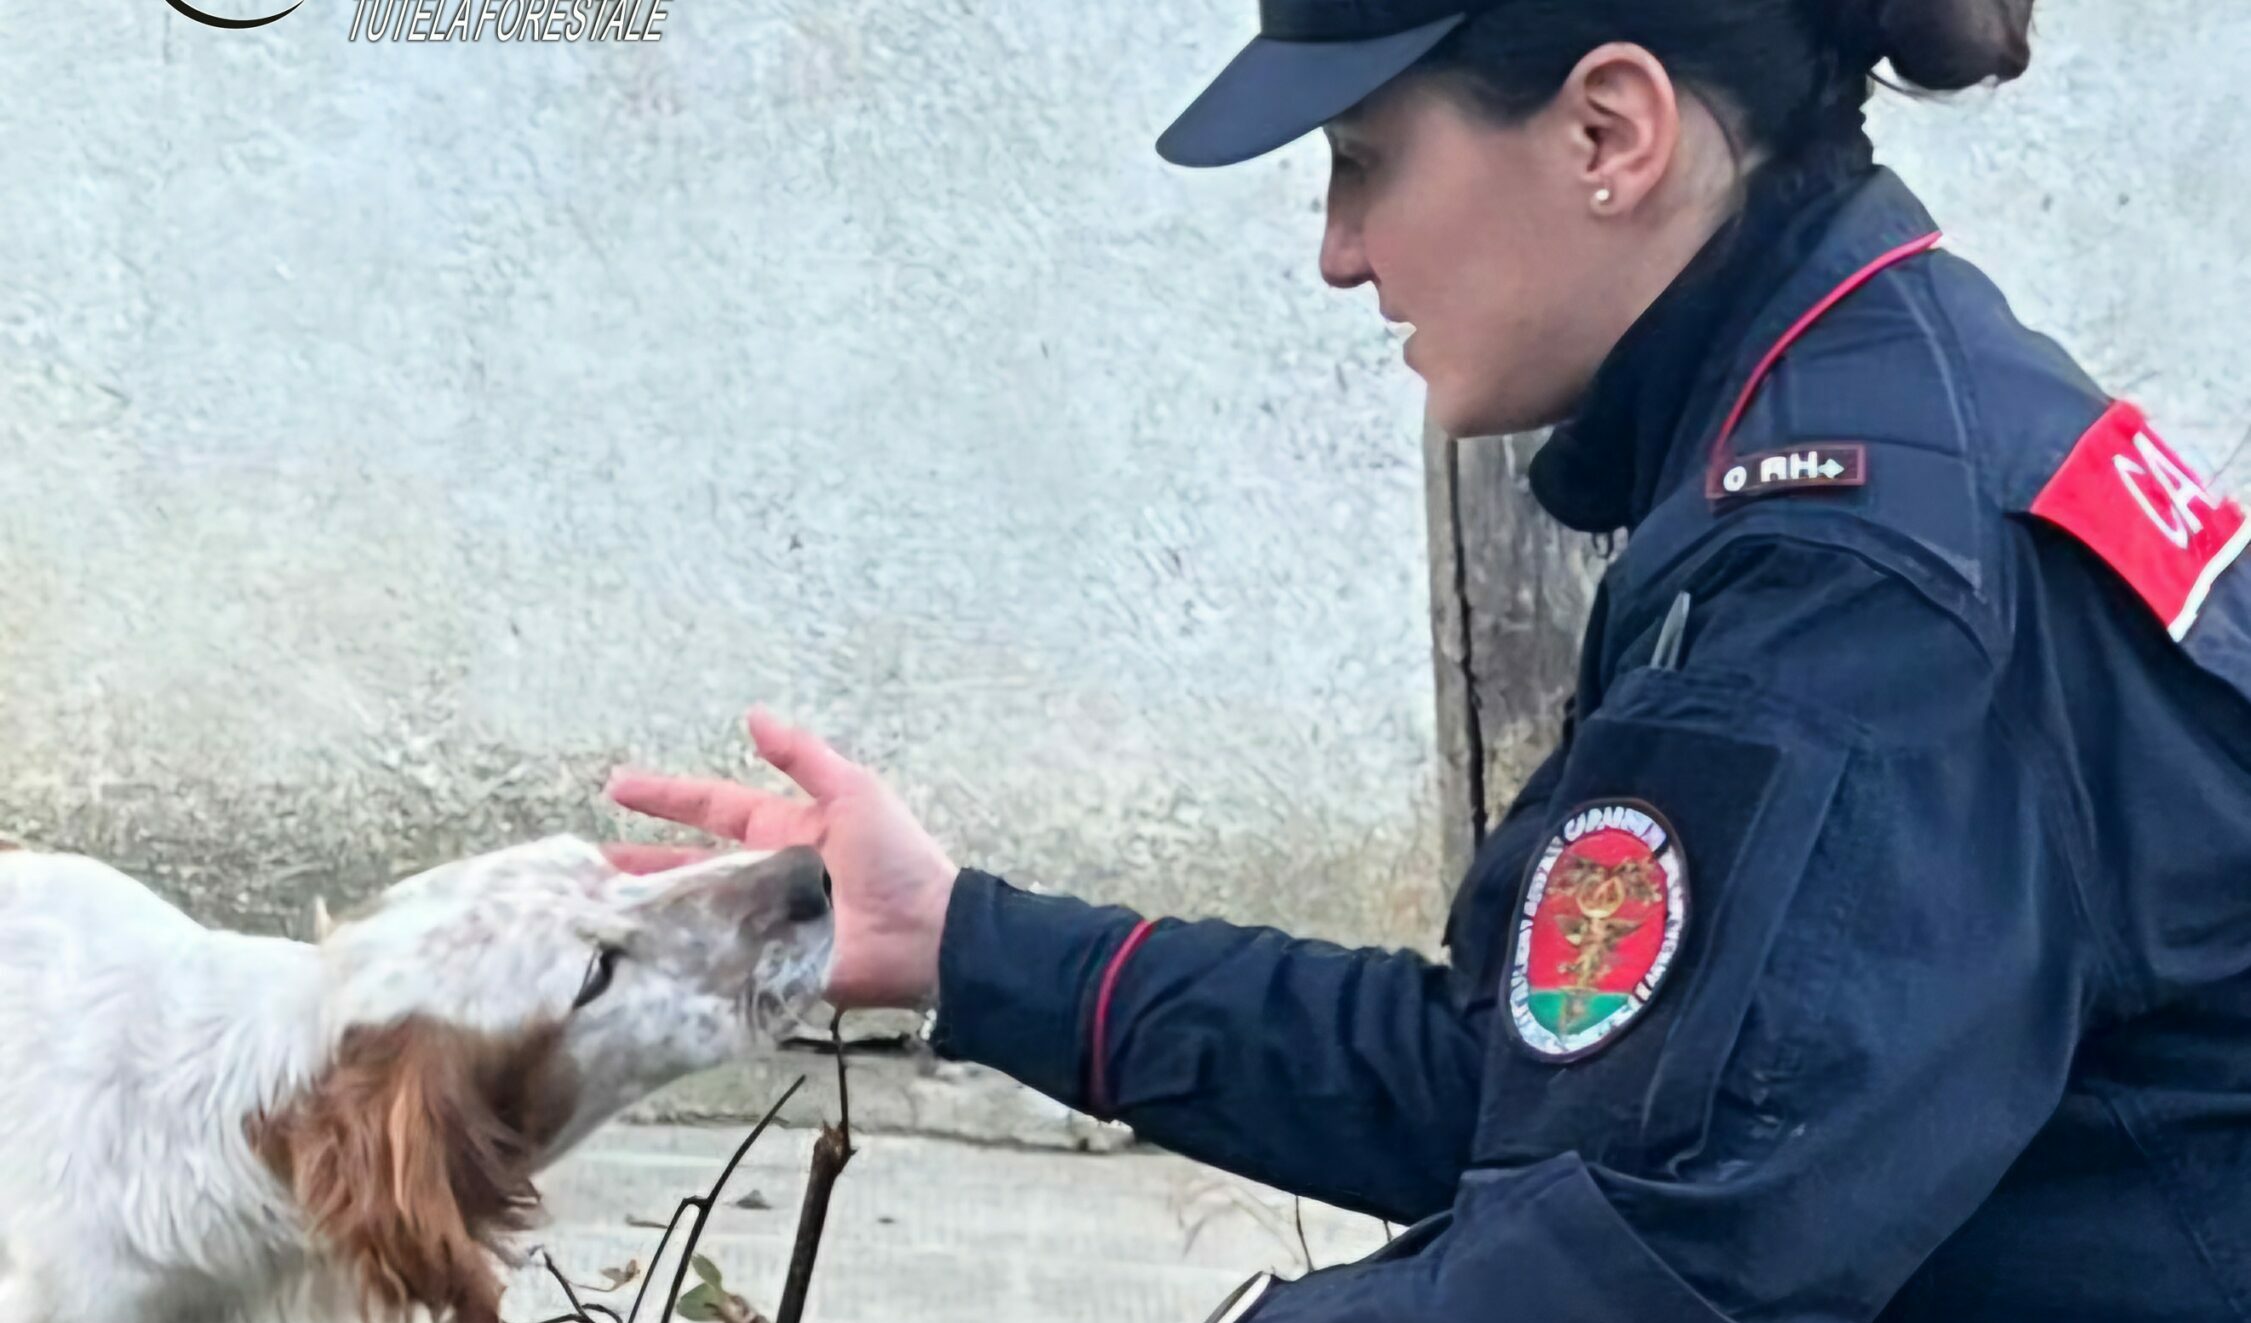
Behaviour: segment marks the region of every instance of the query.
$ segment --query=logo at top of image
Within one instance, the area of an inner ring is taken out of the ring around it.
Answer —
[[[355,42],[482,42],[490,36],[505,44],[518,42],[625,43],[660,42],[670,0],[352,0],[349,39]],[[165,0],[176,13],[199,24],[218,29],[240,31],[268,26],[294,13],[304,0]],[[238,15],[209,12],[213,9],[276,11]]]
[[[303,2],[298,0],[277,12],[262,16],[245,18],[220,16],[206,12],[182,0],[166,0],[173,10],[194,21],[215,28],[238,30],[257,28],[277,21],[291,14]]]

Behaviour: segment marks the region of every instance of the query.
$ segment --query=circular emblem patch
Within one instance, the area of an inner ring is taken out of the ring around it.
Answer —
[[[1654,996],[1677,954],[1688,910],[1686,865],[1670,825],[1650,806],[1628,799],[1588,803],[1572,813],[1536,860],[1525,890],[1507,979],[1509,1008],[1518,1036],[1537,1054],[1559,1062],[1587,1056],[1633,1023]]]

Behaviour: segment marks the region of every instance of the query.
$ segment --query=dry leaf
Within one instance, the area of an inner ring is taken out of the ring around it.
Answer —
[[[629,1260],[624,1267],[604,1267],[599,1270],[607,1283],[605,1287],[579,1286],[580,1290],[602,1293],[614,1292],[640,1279],[641,1267],[637,1258]]]

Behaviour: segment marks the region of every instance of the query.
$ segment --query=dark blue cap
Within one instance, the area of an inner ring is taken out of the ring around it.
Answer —
[[[1158,139],[1157,150],[1166,161],[1185,166],[1220,166],[1248,160],[1285,145],[1357,105],[1424,56],[1474,12],[1490,7],[1493,0],[1261,0],[1260,32]]]

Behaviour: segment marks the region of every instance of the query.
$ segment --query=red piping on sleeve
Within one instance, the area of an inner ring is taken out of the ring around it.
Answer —
[[[1153,929],[1154,921],[1145,919],[1134,928],[1109,961],[1100,985],[1092,1025],[1092,1039],[1088,1072],[1089,1114],[1107,1120],[1111,1114],[1105,1064],[1110,1004],[1124,965]]]
[[[1758,390],[1789,347],[1841,301],[1888,268],[1939,246],[1944,233],[1935,231],[1880,256],[1847,279],[1792,325],[1758,363],[1715,439],[1707,470],[1714,478],[1725,465],[1727,447]]]

